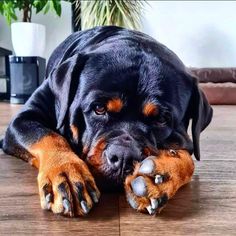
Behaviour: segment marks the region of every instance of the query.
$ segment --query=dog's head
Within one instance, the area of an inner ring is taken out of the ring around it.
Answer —
[[[129,38],[123,38],[116,35],[102,43],[91,45],[85,52],[75,53],[63,62],[51,73],[49,84],[56,98],[57,127],[68,139],[76,152],[82,155],[95,173],[114,183],[121,183],[124,177],[132,171],[134,162],[139,162],[149,155],[156,155],[159,148],[168,148],[187,149],[190,153],[194,152],[196,158],[200,160],[199,143],[200,132],[209,124],[212,117],[212,110],[203,93],[199,90],[196,79],[187,73],[183,65],[175,55],[163,46],[145,36],[133,33]],[[192,118],[192,142],[187,133],[187,129]]]

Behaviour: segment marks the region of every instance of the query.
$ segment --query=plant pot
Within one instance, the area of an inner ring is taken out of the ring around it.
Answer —
[[[45,44],[46,38],[46,33],[45,26],[40,24],[24,22],[19,22],[15,23],[11,23],[11,30],[12,42],[14,50],[16,56],[38,56],[43,57],[44,55]]]

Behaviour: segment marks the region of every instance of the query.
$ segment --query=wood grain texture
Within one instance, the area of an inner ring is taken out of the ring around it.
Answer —
[[[119,235],[119,222],[118,195],[114,194],[106,194],[102,196],[100,202],[91,212],[87,217],[70,219],[52,213],[47,211],[43,211],[40,206],[38,191],[36,179],[37,174],[37,170],[32,167],[27,163],[14,157],[4,154],[0,148],[0,235],[73,235],[77,234],[85,236],[86,235]],[[2,136],[10,119],[20,108],[20,106],[11,106],[0,102],[0,134]]]
[[[54,215],[48,211],[41,211],[36,181],[37,171],[28,164],[14,157],[6,155],[0,150],[0,235],[61,235],[63,234],[72,235],[76,234],[81,235],[151,235],[235,235],[236,229],[236,110],[236,106],[215,106],[213,121],[207,130],[203,132],[201,142],[201,162],[195,162],[196,166],[194,177],[191,183],[181,188],[174,198],[170,202],[160,215],[155,217],[138,213],[129,207],[123,194],[103,194],[100,202],[87,217],[71,219]],[[11,118],[20,108],[20,106],[14,106],[0,102],[0,137],[4,134],[5,129]]]

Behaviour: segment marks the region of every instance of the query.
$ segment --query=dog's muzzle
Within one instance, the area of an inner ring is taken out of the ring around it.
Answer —
[[[128,174],[133,170],[134,162],[136,161],[140,161],[142,157],[141,151],[139,150],[138,145],[134,139],[128,134],[123,134],[111,140],[111,141],[104,152],[104,155],[106,159],[107,164],[108,164],[110,169],[111,169],[115,172],[119,172],[119,175],[124,176]]]

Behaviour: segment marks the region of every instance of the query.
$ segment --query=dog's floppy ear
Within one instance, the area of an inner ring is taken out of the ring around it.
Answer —
[[[57,129],[60,129],[62,126],[66,115],[68,111],[69,107],[73,100],[78,87],[79,80],[80,74],[85,64],[87,58],[85,55],[77,54],[67,59],[54,69],[49,75],[49,86],[51,90],[55,97],[55,106],[57,121]]]
[[[197,79],[193,77],[194,81],[192,93],[192,94],[189,106],[190,108],[190,118],[192,118],[192,135],[194,150],[194,154],[197,160],[200,160],[200,153],[199,140],[201,131],[203,131],[208,125],[211,121],[213,113],[213,110],[209,104],[203,92],[199,89],[197,81]]]

